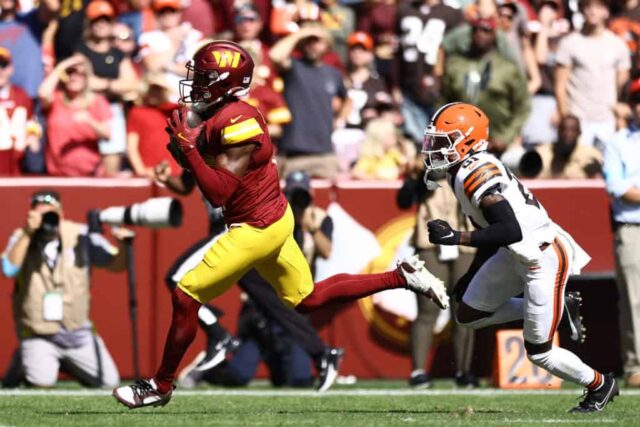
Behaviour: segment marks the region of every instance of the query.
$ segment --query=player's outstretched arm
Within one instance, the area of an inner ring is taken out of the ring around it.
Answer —
[[[433,220],[428,223],[429,241],[436,244],[455,245],[462,245],[476,247],[492,247],[507,246],[522,239],[522,231],[511,206],[501,194],[488,194],[481,199],[480,206],[489,226],[483,229],[475,230],[471,232],[454,230],[445,220]]]

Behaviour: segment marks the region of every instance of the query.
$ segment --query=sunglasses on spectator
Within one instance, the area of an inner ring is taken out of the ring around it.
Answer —
[[[238,24],[240,24],[244,22],[254,22],[258,21],[258,17],[256,16],[238,16],[235,18],[235,22]]]
[[[11,65],[11,62],[9,61],[0,60],[0,68],[4,69]]]
[[[499,13],[498,17],[503,18],[510,20],[512,20],[514,19],[514,15],[509,13]]]
[[[159,10],[159,11],[156,13],[160,15],[168,13],[174,13],[179,12],[179,10],[174,8],[167,7]]]
[[[33,207],[37,205],[38,204],[46,204],[51,205],[55,207],[60,207],[60,202],[57,198],[50,194],[40,194],[33,196],[31,200],[31,207]]]

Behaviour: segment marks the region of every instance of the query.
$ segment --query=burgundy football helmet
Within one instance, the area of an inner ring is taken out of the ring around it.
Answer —
[[[188,71],[187,78],[180,81],[180,96],[183,103],[201,104],[207,106],[217,103],[226,96],[241,96],[247,93],[251,83],[254,66],[254,62],[248,52],[237,44],[231,41],[213,41],[202,45],[196,52],[186,66]]]

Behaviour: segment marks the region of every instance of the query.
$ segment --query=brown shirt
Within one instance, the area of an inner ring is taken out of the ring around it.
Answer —
[[[594,178],[601,175],[601,166],[603,162],[603,157],[601,152],[594,147],[578,143],[576,147],[566,163],[562,161],[553,151],[554,144],[546,144],[536,148],[542,159],[542,169],[538,177],[542,179],[579,179]]]

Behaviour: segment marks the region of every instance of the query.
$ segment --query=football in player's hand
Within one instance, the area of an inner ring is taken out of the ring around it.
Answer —
[[[200,116],[196,112],[189,110],[187,113],[187,123],[191,128],[195,128],[202,124],[202,120]]]

